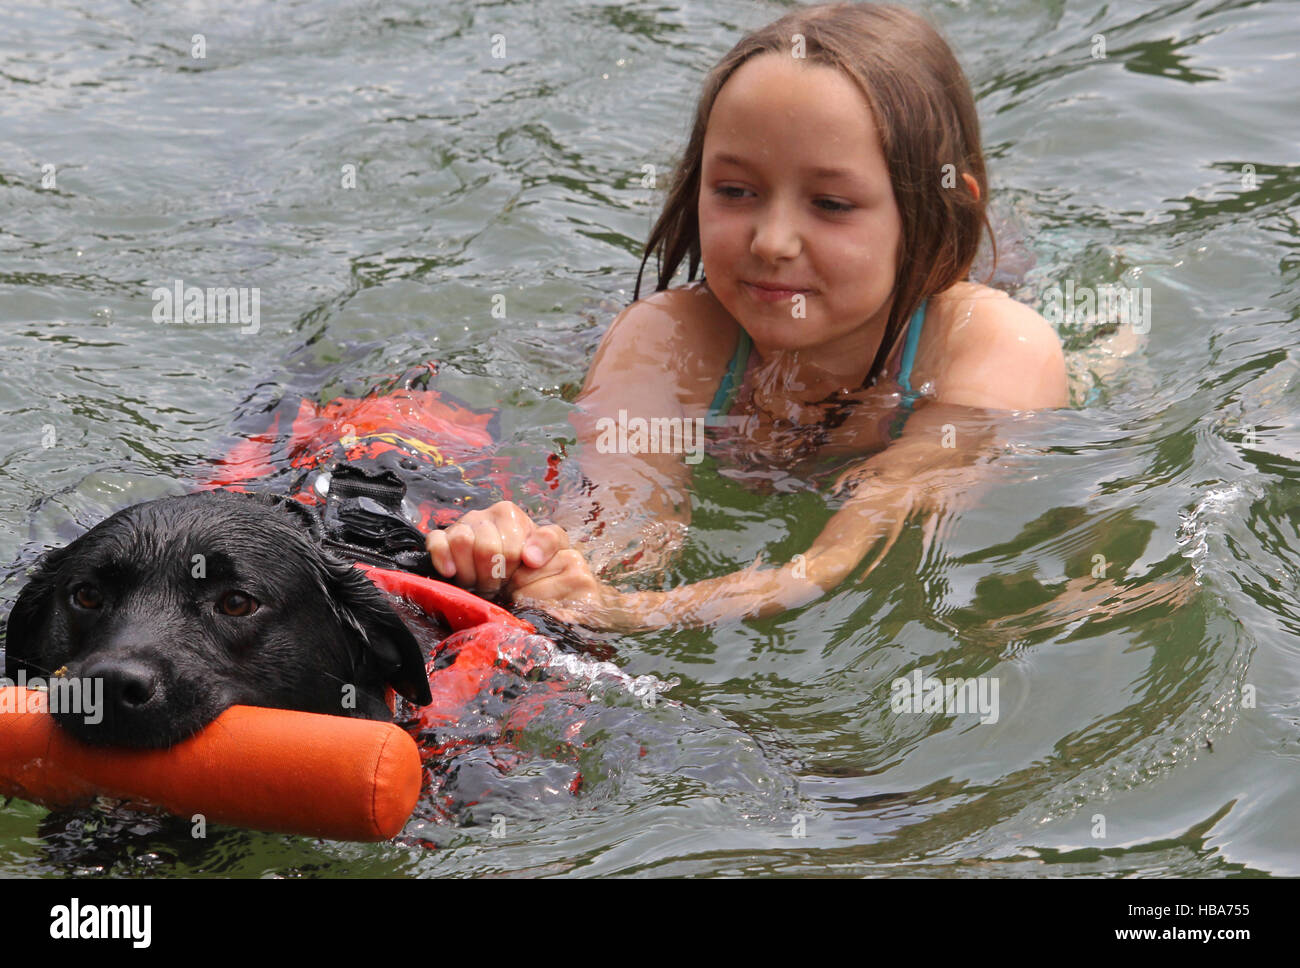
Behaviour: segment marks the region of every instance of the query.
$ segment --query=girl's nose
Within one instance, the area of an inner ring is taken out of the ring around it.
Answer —
[[[778,203],[765,206],[763,213],[759,217],[751,244],[751,253],[766,262],[771,263],[795,258],[800,254],[802,246],[794,219]]]

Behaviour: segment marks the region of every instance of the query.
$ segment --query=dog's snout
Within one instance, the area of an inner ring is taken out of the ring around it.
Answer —
[[[160,693],[158,671],[143,662],[131,660],[119,660],[114,662],[105,661],[92,664],[82,672],[83,677],[91,679],[99,678],[103,680],[104,698],[106,703],[123,710],[138,710],[148,705]]]
[[[133,746],[167,745],[179,738],[175,730],[177,717],[171,707],[177,698],[169,693],[167,671],[141,657],[110,655],[93,657],[82,663],[74,663],[69,667],[68,678],[79,680],[81,703],[78,708],[62,709],[54,714],[57,722],[83,740],[98,745]],[[183,727],[192,733],[193,726]]]

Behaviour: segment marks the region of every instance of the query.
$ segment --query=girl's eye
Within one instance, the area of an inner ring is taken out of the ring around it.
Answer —
[[[88,584],[81,584],[73,592],[73,600],[79,607],[90,610],[97,609],[103,604],[103,595],[95,586]]]
[[[845,213],[853,210],[854,206],[850,204],[836,201],[832,199],[823,198],[817,200],[816,204],[823,208],[823,210],[834,213]]]
[[[217,602],[217,610],[228,616],[235,617],[247,617],[256,612],[260,606],[256,600],[247,594],[237,591],[231,591],[223,595]]]
[[[719,186],[714,189],[714,194],[729,199],[739,199],[745,194],[746,190],[737,186]]]

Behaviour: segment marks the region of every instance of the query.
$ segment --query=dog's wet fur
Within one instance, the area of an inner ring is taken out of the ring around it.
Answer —
[[[103,681],[102,721],[89,725],[83,712],[63,710],[56,714],[61,726],[83,741],[100,745],[145,748],[166,748],[197,733],[231,705],[241,704],[383,720],[389,719],[388,686],[418,705],[431,701],[420,646],[387,599],[356,567],[319,547],[311,511],[292,500],[223,491],[211,491],[139,504],[118,512],[64,548],[48,552],[17,599],[7,622],[5,677],[78,677]]]

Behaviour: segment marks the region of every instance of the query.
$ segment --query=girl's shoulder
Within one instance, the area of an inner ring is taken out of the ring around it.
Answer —
[[[670,335],[679,338],[688,336],[719,339],[734,338],[738,328],[734,321],[702,281],[671,289],[657,291],[631,304],[616,317],[610,328],[620,339],[636,335]]]
[[[930,383],[932,395],[941,402],[988,409],[1027,410],[1065,406],[1068,402],[1066,370],[1061,343],[1054,329],[1039,313],[1000,291],[972,282],[961,282],[929,299],[912,382],[917,387]]]
[[[680,287],[658,291],[638,301],[624,311],[625,315],[636,315],[643,318],[657,318],[662,322],[670,322],[682,335],[698,336],[704,340],[733,341],[740,329],[735,321],[713,294],[705,281],[699,280]]]
[[[603,338],[592,367],[623,372],[632,378],[637,370],[653,371],[661,381],[666,377],[687,397],[711,393],[737,344],[740,328],[704,284],[697,282],[685,286],[656,292],[635,302],[616,317]]]

